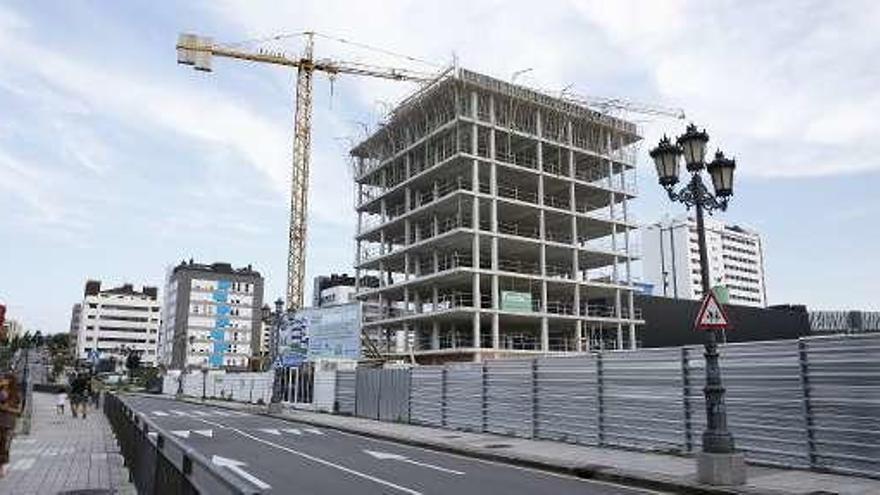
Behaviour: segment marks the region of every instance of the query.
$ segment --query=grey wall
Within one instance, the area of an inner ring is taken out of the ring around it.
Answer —
[[[667,347],[703,344],[704,335],[700,332],[693,330],[693,324],[699,310],[700,301],[638,295],[634,299],[635,307],[641,308],[642,316],[646,323],[639,330],[640,348]],[[733,343],[799,338],[809,335],[809,323],[806,311],[801,311],[797,308],[759,308],[735,305],[725,305],[725,309],[732,322],[732,328],[724,333],[727,341]]]

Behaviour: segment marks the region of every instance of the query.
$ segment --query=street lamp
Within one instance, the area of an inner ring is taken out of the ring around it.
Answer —
[[[206,383],[208,372],[208,367],[204,362],[201,366],[201,371],[203,378],[202,397],[202,401],[206,401]]]
[[[688,208],[695,207],[701,272],[702,292],[706,298],[711,290],[710,286],[704,215],[704,211],[710,214],[715,210],[725,211],[733,192],[733,176],[736,165],[735,160],[726,158],[719,150],[710,164],[705,164],[706,145],[709,139],[705,130],[700,131],[694,124],[690,124],[674,145],[665,135],[650,153],[658,173],[658,180],[672,201],[682,203]],[[727,417],[717,343],[718,337],[715,329],[706,331],[705,350],[706,385],[704,389],[707,425],[702,437],[702,452],[698,458],[698,477],[702,481],[714,484],[740,484],[745,482],[744,458],[741,453],[736,453],[733,436],[727,429]],[[691,178],[680,190],[675,191],[674,187],[679,181],[679,160],[682,155]],[[704,184],[701,171],[706,168],[713,184],[714,194],[710,192]]]

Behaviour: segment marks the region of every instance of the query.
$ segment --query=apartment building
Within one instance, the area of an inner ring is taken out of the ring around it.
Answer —
[[[374,342],[384,343],[386,353],[402,352],[423,362],[469,360],[537,353],[586,351],[597,348],[635,348],[640,320],[634,307],[631,265],[635,257],[631,235],[637,227],[629,217],[628,202],[635,197],[635,144],[640,138],[635,125],[575,103],[456,67],[405,100],[373,135],[353,148],[357,189],[356,282],[366,275],[379,279],[378,287],[356,286],[358,298],[379,308],[372,314],[365,312],[364,328]]]
[[[169,271],[166,280],[166,295],[165,314],[160,342],[163,363],[174,369],[189,367],[218,369],[248,369],[251,357],[260,355],[262,331],[263,277],[249,265],[244,268],[234,268],[228,263],[199,264],[191,260],[177,265]]]
[[[157,346],[161,304],[157,288],[145,286],[139,291],[129,284],[107,289],[102,288],[101,280],[88,280],[85,285],[82,304],[72,310],[72,326],[78,320],[76,335],[76,357],[80,359],[114,359],[120,367],[130,352],[139,352],[142,366],[155,366],[158,361]]]
[[[643,253],[643,276],[646,282],[653,284],[653,295],[677,298],[702,299],[701,273],[697,232],[695,220],[687,215],[674,218],[668,218],[641,228],[641,238]],[[727,292],[729,303],[764,308],[767,304],[765,283],[763,250],[760,235],[755,231],[738,225],[728,224],[711,217],[705,219],[707,248],[710,284]]]

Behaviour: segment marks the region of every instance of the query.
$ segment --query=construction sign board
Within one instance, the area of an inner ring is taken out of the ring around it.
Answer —
[[[724,329],[730,326],[729,318],[721,305],[712,291],[709,291],[704,298],[700,307],[695,324],[696,329],[701,330],[705,330]]]

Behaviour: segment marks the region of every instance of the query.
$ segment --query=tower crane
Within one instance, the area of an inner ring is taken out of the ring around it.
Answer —
[[[436,74],[407,69],[325,59],[314,59],[314,38],[318,33],[309,31],[301,33],[305,38],[305,47],[300,58],[292,58],[281,52],[247,50],[233,45],[215,43],[212,38],[188,33],[180,34],[176,46],[178,64],[192,65],[195,70],[211,72],[213,56],[286,67],[296,69],[297,73],[293,150],[286,299],[288,311],[295,311],[303,306],[305,280],[305,255],[307,224],[307,211],[310,158],[313,76],[316,71],[325,73],[332,77],[341,74],[426,84],[437,79]],[[569,94],[561,95],[562,99],[605,112],[612,110],[684,119],[683,110],[642,103],[637,103],[622,99]],[[281,39],[283,35],[265,39]]]
[[[296,98],[292,169],[288,264],[286,299],[288,311],[295,311],[303,306],[305,279],[305,257],[310,156],[313,76],[316,71],[326,73],[332,77],[341,74],[423,83],[433,80],[437,76],[407,69],[377,66],[366,64],[314,58],[314,32],[304,32],[306,46],[300,58],[291,58],[280,52],[251,51],[214,43],[213,38],[189,34],[180,34],[176,45],[179,64],[192,65],[195,70],[208,72],[212,70],[212,57],[215,56],[293,68],[297,70]]]

